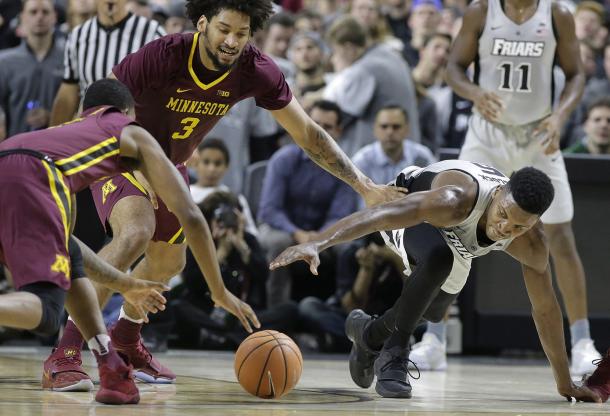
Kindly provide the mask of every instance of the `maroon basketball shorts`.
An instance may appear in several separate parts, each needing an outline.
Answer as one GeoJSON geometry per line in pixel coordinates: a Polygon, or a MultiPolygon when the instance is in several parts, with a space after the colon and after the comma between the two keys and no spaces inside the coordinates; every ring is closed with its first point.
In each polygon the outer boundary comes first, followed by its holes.
{"type": "MultiPolygon", "coordinates": [[[[131,196],[140,196],[149,199],[148,195],[143,187],[131,173],[125,173],[94,183],[90,187],[99,217],[107,232],[109,231],[109,220],[113,209],[117,202],[126,197],[131,196]]],[[[155,211],[156,226],[152,241],[159,242],[166,242],[170,244],[180,244],[184,242],[185,238],[181,225],[176,216],[172,214],[162,200],[158,198],[158,207],[155,211]]],[[[175,166],[183,177],[188,186],[188,179],[187,168],[182,164],[175,166]]]]}
{"type": "Polygon", "coordinates": [[[68,240],[70,229],[71,207],[70,192],[61,173],[53,164],[29,154],[15,153],[3,156],[0,151],[0,261],[7,266],[12,275],[14,288],[19,289],[25,285],[38,282],[52,282],[67,291],[70,287],[70,261],[68,251],[68,240]]]}

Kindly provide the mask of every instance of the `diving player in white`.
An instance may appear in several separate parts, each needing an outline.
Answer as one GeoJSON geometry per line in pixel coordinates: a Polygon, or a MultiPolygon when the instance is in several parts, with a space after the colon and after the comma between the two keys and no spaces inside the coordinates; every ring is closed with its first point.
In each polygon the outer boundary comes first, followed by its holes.
{"type": "Polygon", "coordinates": [[[407,188],[410,193],[402,199],[358,212],[342,219],[316,236],[315,240],[288,248],[271,263],[271,268],[283,267],[297,260],[307,261],[314,275],[320,262],[318,254],[329,247],[381,230],[389,230],[385,238],[401,256],[409,272],[397,302],[379,318],[372,317],[357,308],[346,319],[346,334],[353,343],[349,361],[350,376],[359,387],[368,388],[377,376],[375,389],[383,398],[410,398],[412,393],[407,368],[409,357],[408,341],[422,317],[435,322],[442,319],[446,309],[465,284],[472,258],[484,255],[493,250],[505,251],[522,264],[523,277],[532,306],[532,313],[541,343],[552,367],[559,395],[585,401],[601,401],[600,395],[584,387],[575,385],[570,377],[564,340],[561,311],[552,287],[547,243],[539,219],[550,205],[554,195],[553,185],[547,175],[532,167],[520,168],[510,179],[494,168],[476,163],[452,160],[433,164],[423,169],[406,169],[396,178],[395,186],[407,188]]]}
{"type": "Polygon", "coordinates": [[[573,203],[564,162],[559,147],[560,130],[582,95],[585,79],[579,56],[579,45],[575,35],[573,18],[567,10],[550,0],[479,0],[472,3],[465,14],[462,28],[454,43],[447,68],[447,81],[457,94],[474,102],[474,109],[460,159],[492,165],[507,175],[525,166],[533,166],[543,171],[551,178],[555,191],[555,197],[550,207],[541,218],[548,239],[557,277],[557,282],[565,304],[570,324],[572,347],[572,375],[578,375],[593,371],[596,367],[590,362],[600,357],[590,337],[587,315],[587,296],[584,270],[576,248],[571,222],[573,215],[573,203]],[[553,108],[554,85],[553,66],[556,61],[565,74],[566,83],[557,107],[553,108]],[[465,73],[473,62],[475,66],[474,82],[465,73]]]}

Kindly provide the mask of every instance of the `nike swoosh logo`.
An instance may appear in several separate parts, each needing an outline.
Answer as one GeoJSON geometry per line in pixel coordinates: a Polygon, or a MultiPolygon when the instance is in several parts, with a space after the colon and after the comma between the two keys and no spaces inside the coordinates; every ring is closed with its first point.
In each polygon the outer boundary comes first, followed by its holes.
{"type": "Polygon", "coordinates": [[[181,93],[190,91],[192,89],[183,89],[179,88],[175,91],[178,93],[181,93]]]}
{"type": "Polygon", "coordinates": [[[503,26],[494,26],[496,27],[491,27],[491,30],[496,30],[502,27],[503,26]]]}

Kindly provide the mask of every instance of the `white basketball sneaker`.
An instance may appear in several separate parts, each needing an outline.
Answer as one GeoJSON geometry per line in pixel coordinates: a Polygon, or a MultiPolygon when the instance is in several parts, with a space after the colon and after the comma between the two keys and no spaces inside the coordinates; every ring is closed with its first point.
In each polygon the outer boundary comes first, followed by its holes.
{"type": "Polygon", "coordinates": [[[409,358],[417,367],[419,370],[428,371],[443,371],[447,369],[446,348],[446,343],[441,343],[435,334],[425,332],[421,341],[413,346],[409,358]]]}
{"type": "Polygon", "coordinates": [[[571,363],[570,372],[572,376],[581,376],[585,374],[590,374],[594,372],[597,366],[592,362],[595,360],[601,359],[601,354],[596,349],[592,339],[582,339],[572,347],[571,354],[571,363]]]}

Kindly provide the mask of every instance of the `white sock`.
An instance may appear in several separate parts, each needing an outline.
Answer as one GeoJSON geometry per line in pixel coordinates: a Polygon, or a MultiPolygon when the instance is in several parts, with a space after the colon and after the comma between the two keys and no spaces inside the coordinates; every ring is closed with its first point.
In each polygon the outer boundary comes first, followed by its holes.
{"type": "Polygon", "coordinates": [[[143,324],[144,320],[142,319],[135,319],[128,316],[125,312],[123,306],[122,306],[120,310],[119,319],[124,319],[137,324],[143,324]]]}
{"type": "Polygon", "coordinates": [[[106,334],[99,334],[90,339],[87,343],[90,350],[95,351],[100,355],[104,355],[108,354],[110,350],[109,345],[111,341],[110,336],[106,334]]]}

